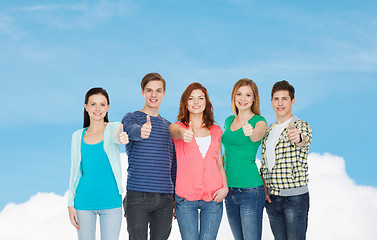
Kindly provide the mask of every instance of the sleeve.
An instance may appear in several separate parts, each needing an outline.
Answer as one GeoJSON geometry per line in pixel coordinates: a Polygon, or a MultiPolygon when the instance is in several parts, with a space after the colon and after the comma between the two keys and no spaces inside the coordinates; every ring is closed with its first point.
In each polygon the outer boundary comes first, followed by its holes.
{"type": "Polygon", "coordinates": [[[135,113],[128,113],[122,118],[123,130],[128,134],[130,141],[138,141],[142,140],[140,133],[141,125],[138,124],[137,117],[135,113]]]}
{"type": "Polygon", "coordinates": [[[79,141],[79,137],[80,131],[76,131],[72,136],[71,147],[71,162],[70,175],[70,179],[68,193],[68,202],[67,207],[72,206],[74,205],[75,187],[76,178],[81,174],[77,171],[80,171],[78,164],[79,159],[77,159],[77,154],[79,154],[79,145],[80,145],[79,141]]]}
{"type": "Polygon", "coordinates": [[[173,184],[173,185],[175,189],[176,180],[177,166],[177,162],[175,148],[173,143],[173,148],[172,153],[173,151],[173,157],[171,169],[171,177],[173,184]]]}
{"type": "Polygon", "coordinates": [[[108,123],[111,124],[111,138],[112,142],[116,144],[120,144],[118,137],[118,133],[121,123],[117,122],[112,122],[114,123],[108,123]]]}

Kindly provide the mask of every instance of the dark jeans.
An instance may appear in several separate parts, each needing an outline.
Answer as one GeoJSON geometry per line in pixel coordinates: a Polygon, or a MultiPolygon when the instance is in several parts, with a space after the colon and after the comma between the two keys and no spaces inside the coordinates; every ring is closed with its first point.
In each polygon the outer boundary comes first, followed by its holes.
{"type": "Polygon", "coordinates": [[[270,224],[275,240],[305,240],[308,220],[309,202],[309,193],[305,193],[305,194],[293,196],[288,196],[286,197],[270,195],[271,203],[265,202],[266,210],[269,218],[270,224]]]}
{"type": "Polygon", "coordinates": [[[123,204],[127,221],[127,228],[130,240],[147,240],[148,236],[148,224],[150,229],[150,240],[167,240],[170,234],[172,225],[173,209],[173,194],[150,193],[144,192],[128,191],[123,201],[123,204]]]}

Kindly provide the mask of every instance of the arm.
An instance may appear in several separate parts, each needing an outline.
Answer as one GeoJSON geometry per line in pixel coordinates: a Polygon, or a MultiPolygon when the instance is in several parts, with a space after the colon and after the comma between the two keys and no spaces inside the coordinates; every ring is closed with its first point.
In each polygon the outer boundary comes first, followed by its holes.
{"type": "Polygon", "coordinates": [[[219,189],[214,193],[213,197],[214,201],[219,202],[223,201],[223,200],[227,195],[229,190],[228,187],[226,175],[224,167],[224,158],[222,154],[221,141],[220,139],[219,144],[218,158],[217,165],[222,177],[223,181],[223,187],[219,189]]]}
{"type": "Polygon", "coordinates": [[[250,137],[251,141],[256,142],[260,140],[264,137],[266,130],[267,126],[266,122],[262,121],[258,121],[260,122],[257,122],[251,136],[250,137]]]}
{"type": "Polygon", "coordinates": [[[263,175],[261,175],[261,176],[263,183],[265,191],[265,200],[269,202],[270,204],[271,202],[271,200],[268,193],[268,189],[265,183],[265,181],[263,175]]]}
{"type": "Polygon", "coordinates": [[[128,113],[123,117],[122,121],[123,127],[123,131],[127,133],[130,141],[138,141],[142,140],[140,130],[142,126],[138,124],[136,117],[134,113],[128,113]]]}
{"type": "Polygon", "coordinates": [[[290,129],[287,134],[290,141],[296,145],[298,147],[309,147],[312,137],[312,131],[308,123],[307,123],[303,121],[297,121],[296,123],[292,122],[291,121],[290,128],[290,129]]]}
{"type": "Polygon", "coordinates": [[[69,218],[72,225],[77,229],[79,229],[78,220],[77,213],[76,209],[72,206],[69,206],[68,208],[69,218]]]}
{"type": "Polygon", "coordinates": [[[173,139],[176,140],[183,139],[183,135],[186,130],[187,129],[182,128],[178,123],[172,123],[169,127],[169,131],[173,139]]]}
{"type": "Polygon", "coordinates": [[[185,143],[187,143],[191,142],[194,136],[194,133],[191,126],[191,122],[190,122],[188,130],[182,127],[177,123],[174,123],[169,126],[169,131],[173,139],[176,140],[183,139],[185,143]]]}

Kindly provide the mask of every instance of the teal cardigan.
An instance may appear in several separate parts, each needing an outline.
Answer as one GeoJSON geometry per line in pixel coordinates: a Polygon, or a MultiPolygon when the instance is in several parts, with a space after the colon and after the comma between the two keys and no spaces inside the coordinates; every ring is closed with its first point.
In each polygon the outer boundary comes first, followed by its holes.
{"type": "MultiPolygon", "coordinates": [[[[120,122],[113,122],[106,125],[104,133],[104,149],[109,159],[110,164],[115,177],[119,192],[119,194],[123,194],[122,181],[122,171],[120,157],[120,150],[119,146],[120,144],[117,136],[120,126],[120,122]]],[[[73,206],[77,187],[82,174],[80,167],[81,163],[81,141],[83,128],[75,132],[72,136],[71,153],[71,162],[70,181],[68,193],[68,206],[73,206]]]]}

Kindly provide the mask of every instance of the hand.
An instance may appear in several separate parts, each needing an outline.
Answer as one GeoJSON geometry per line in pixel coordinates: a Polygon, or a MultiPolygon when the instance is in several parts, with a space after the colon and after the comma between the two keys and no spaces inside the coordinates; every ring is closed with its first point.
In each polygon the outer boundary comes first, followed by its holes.
{"type": "Polygon", "coordinates": [[[287,134],[289,139],[292,143],[299,143],[300,141],[300,135],[299,131],[295,128],[293,120],[290,125],[290,129],[287,134]]]}
{"type": "Polygon", "coordinates": [[[251,136],[253,132],[254,129],[253,128],[249,123],[245,122],[245,123],[242,128],[243,128],[244,135],[247,136],[251,136]]]}
{"type": "Polygon", "coordinates": [[[265,190],[265,201],[269,201],[267,202],[271,203],[271,200],[268,193],[268,189],[266,187],[265,190]]]}
{"type": "Polygon", "coordinates": [[[213,194],[213,200],[217,202],[222,202],[223,200],[227,195],[229,191],[228,187],[224,187],[219,189],[213,194]]]}
{"type": "Polygon", "coordinates": [[[176,212],[175,201],[173,204],[173,218],[174,220],[178,217],[176,217],[176,212]]]}
{"type": "Polygon", "coordinates": [[[188,143],[192,141],[194,136],[194,130],[193,132],[191,121],[189,124],[189,128],[186,130],[185,131],[183,134],[183,139],[185,143],[188,143]]]}
{"type": "Polygon", "coordinates": [[[76,209],[72,206],[69,206],[68,208],[69,218],[72,225],[77,229],[79,229],[78,220],[76,209]]]}
{"type": "Polygon", "coordinates": [[[141,138],[145,139],[149,138],[152,128],[152,125],[150,120],[150,116],[148,114],[146,118],[147,119],[146,123],[142,125],[141,130],[140,128],[140,132],[141,138]]]}
{"type": "Polygon", "coordinates": [[[121,144],[122,144],[126,145],[129,141],[129,140],[128,136],[126,132],[123,132],[123,125],[122,123],[118,132],[118,139],[120,143],[121,144]]]}

